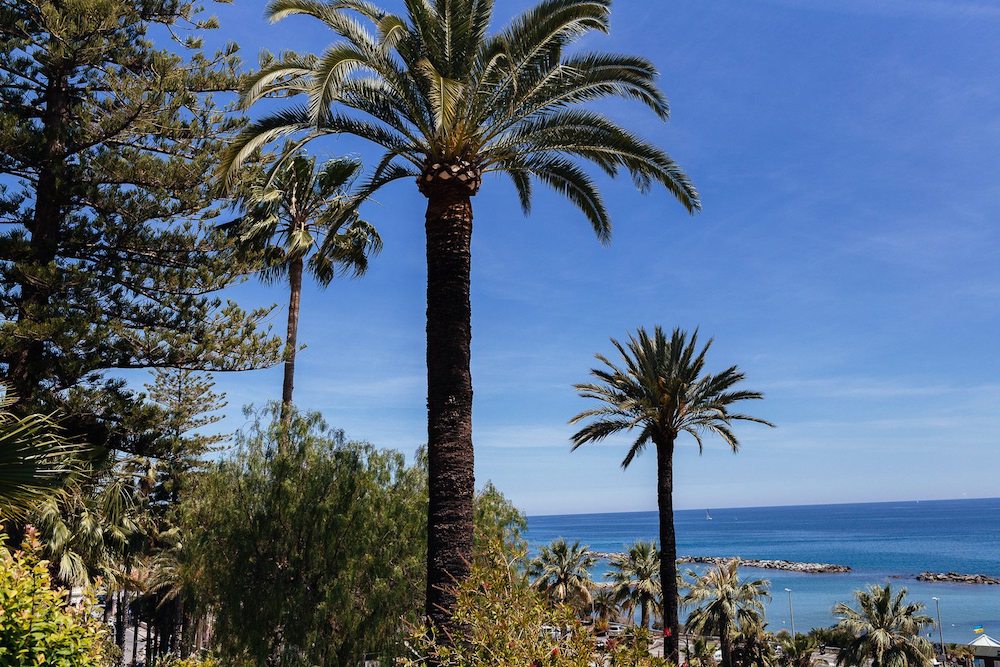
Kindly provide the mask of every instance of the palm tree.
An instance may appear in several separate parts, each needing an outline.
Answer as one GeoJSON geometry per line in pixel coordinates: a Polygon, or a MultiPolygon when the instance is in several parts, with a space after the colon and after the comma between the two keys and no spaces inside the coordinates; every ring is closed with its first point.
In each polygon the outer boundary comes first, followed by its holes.
{"type": "Polygon", "coordinates": [[[346,158],[331,160],[316,169],[316,160],[300,153],[278,158],[279,168],[266,178],[262,176],[242,184],[237,190],[243,213],[240,218],[221,226],[235,238],[240,249],[263,259],[260,276],[268,283],[288,278],[289,298],[281,409],[281,423],[287,428],[291,413],[303,273],[306,269],[320,286],[326,287],[337,274],[349,273],[359,277],[366,271],[369,256],[381,250],[381,240],[375,228],[358,217],[356,201],[348,194],[349,187],[362,167],[360,162],[346,158]]]}
{"type": "Polygon", "coordinates": [[[601,405],[576,415],[569,423],[587,422],[572,438],[574,450],[587,443],[600,441],[619,432],[640,429],[639,434],[620,465],[626,469],[651,441],[655,445],[657,458],[659,527],[662,598],[664,608],[665,656],[677,663],[679,659],[677,635],[678,631],[676,545],[673,515],[673,456],[676,440],[683,433],[690,434],[702,452],[702,435],[709,433],[720,435],[735,453],[740,445],[731,427],[737,420],[771,425],[766,421],[730,411],[731,406],[741,401],[763,398],[761,393],[733,388],[746,377],[735,365],[715,375],[704,372],[705,357],[711,345],[711,340],[698,351],[697,331],[689,337],[683,330],[675,329],[669,340],[658,325],[651,336],[641,327],[626,346],[614,339],[610,340],[622,358],[620,367],[600,354],[596,357],[605,367],[590,371],[596,382],[575,385],[582,397],[599,401],[601,405]]]}
{"type": "Polygon", "coordinates": [[[473,214],[471,201],[488,173],[504,174],[515,186],[523,211],[530,209],[534,181],[551,187],[580,209],[602,241],[610,239],[611,220],[595,183],[578,163],[588,161],[612,176],[626,170],[642,192],[660,184],[691,213],[701,207],[696,189],[669,155],[594,110],[594,103],[607,98],[627,98],[646,105],[661,120],[670,112],[652,64],[640,57],[600,53],[568,53],[570,47],[588,33],[609,31],[610,0],[543,0],[497,32],[490,33],[494,0],[405,0],[406,15],[394,15],[365,0],[272,0],[267,11],[272,22],[297,13],[321,20],[338,38],[321,56],[292,56],[267,61],[241,94],[246,107],[265,97],[304,97],[306,102],[266,116],[251,124],[235,139],[220,171],[229,180],[260,147],[293,135],[300,146],[322,135],[350,134],[366,139],[384,150],[363,193],[369,193],[397,179],[413,179],[426,199],[428,444],[429,474],[427,614],[435,624],[448,623],[454,603],[454,582],[467,577],[473,544],[474,453],[472,441],[470,254],[473,214]]]}
{"type": "Polygon", "coordinates": [[[615,596],[634,619],[634,609],[640,608],[640,626],[648,630],[651,613],[659,604],[661,589],[659,578],[660,574],[659,551],[655,543],[639,541],[629,547],[626,553],[613,557],[610,562],[610,569],[606,575],[612,582],[615,596]]]}
{"type": "Polygon", "coordinates": [[[686,625],[689,631],[704,635],[713,634],[719,637],[722,656],[722,667],[733,667],[733,639],[742,626],[761,623],[764,612],[763,600],[771,599],[768,591],[769,581],[763,580],[741,581],[738,572],[738,559],[732,559],[712,568],[699,578],[694,572],[689,572],[691,579],[688,592],[682,600],[683,604],[694,607],[688,618],[686,625]]]}
{"type": "Polygon", "coordinates": [[[795,637],[785,636],[780,637],[779,644],[782,650],[781,665],[785,667],[813,667],[815,663],[813,656],[818,646],[818,642],[816,638],[810,635],[798,633],[795,637]]]}
{"type": "Polygon", "coordinates": [[[838,603],[833,610],[838,619],[837,628],[847,632],[855,638],[838,653],[837,665],[855,665],[870,664],[874,667],[921,667],[932,664],[933,650],[931,643],[921,635],[921,629],[933,622],[930,617],[921,613],[924,607],[922,603],[906,602],[907,589],[903,588],[893,595],[891,585],[884,586],[874,585],[854,593],[857,605],[856,609],[845,603],[838,603]]]}
{"type": "Polygon", "coordinates": [[[45,499],[59,493],[67,482],[80,471],[79,457],[84,453],[85,447],[63,437],[57,423],[51,415],[35,414],[16,416],[7,409],[16,403],[15,397],[0,382],[0,523],[11,520],[21,520],[30,509],[45,499]]]}
{"type": "Polygon", "coordinates": [[[533,579],[532,586],[558,604],[590,603],[591,599],[590,589],[593,583],[590,576],[590,569],[596,562],[596,558],[590,554],[589,547],[580,545],[578,541],[570,545],[563,538],[559,538],[550,545],[542,547],[538,556],[529,562],[528,575],[533,579]]]}
{"type": "Polygon", "coordinates": [[[767,631],[765,622],[761,616],[751,621],[742,624],[734,638],[733,662],[740,667],[773,667],[776,663],[776,656],[773,644],[774,640],[774,635],[767,631]]]}
{"type": "Polygon", "coordinates": [[[605,623],[618,620],[621,615],[621,605],[612,586],[599,584],[592,593],[592,609],[596,620],[605,623]]]}

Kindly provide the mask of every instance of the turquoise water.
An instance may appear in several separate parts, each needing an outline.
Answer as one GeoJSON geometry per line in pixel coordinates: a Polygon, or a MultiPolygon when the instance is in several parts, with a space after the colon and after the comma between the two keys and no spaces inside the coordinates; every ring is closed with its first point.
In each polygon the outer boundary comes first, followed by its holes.
{"type": "MultiPolygon", "coordinates": [[[[939,597],[945,641],[967,642],[975,637],[971,629],[981,624],[987,632],[1000,639],[1000,586],[975,586],[956,584],[924,584],[912,578],[921,571],[975,573],[1000,577],[1000,498],[971,500],[902,502],[732,509],[711,509],[712,521],[706,520],[706,510],[677,512],[676,525],[679,555],[734,556],[849,565],[853,571],[846,574],[803,574],[771,570],[745,569],[744,576],[770,579],[773,597],[768,609],[769,628],[774,631],[789,628],[788,598],[783,589],[791,587],[795,626],[798,631],[834,623],[831,609],[837,601],[850,601],[853,591],[873,582],[908,587],[913,598],[926,603],[929,615],[937,614],[931,597],[939,597]]],[[[578,540],[599,551],[618,551],[638,539],[654,539],[658,533],[656,512],[528,517],[528,541],[532,550],[559,537],[578,540]]],[[[595,571],[595,579],[603,576],[603,562],[595,571]]]]}

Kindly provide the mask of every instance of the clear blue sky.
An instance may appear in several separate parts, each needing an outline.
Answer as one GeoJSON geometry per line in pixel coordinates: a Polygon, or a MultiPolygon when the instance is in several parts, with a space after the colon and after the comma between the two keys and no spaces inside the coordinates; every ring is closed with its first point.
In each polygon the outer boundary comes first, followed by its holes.
{"type": "MultiPolygon", "coordinates": [[[[705,211],[692,219],[663,192],[640,196],[627,180],[602,182],[616,225],[612,245],[602,248],[579,213],[540,187],[532,216],[524,219],[508,183],[489,179],[474,201],[473,297],[476,470],[479,482],[491,479],[528,514],[655,509],[654,456],[649,452],[623,473],[624,438],[570,454],[568,418],[586,406],[570,385],[586,378],[594,354],[639,325],[695,328],[716,338],[709,365],[739,364],[767,398],[751,407],[780,426],[741,428],[744,450],[736,457],[712,441],[701,458],[686,441],[676,460],[676,504],[686,508],[1000,495],[1000,260],[1000,3],[955,0],[691,0],[672,2],[617,0],[610,37],[593,37],[586,47],[639,53],[656,62],[674,114],[666,126],[639,107],[615,102],[606,111],[666,148],[686,168],[702,192],[705,211]]],[[[411,452],[425,440],[423,200],[411,183],[397,183],[363,211],[380,228],[386,247],[366,277],[304,294],[296,400],[357,438],[411,452]]],[[[263,2],[245,0],[217,10],[225,37],[238,41],[251,61],[259,48],[320,51],[332,36],[319,25],[301,18],[270,27],[262,19],[263,2]]],[[[227,427],[242,424],[238,406],[280,396],[280,369],[218,378],[232,400],[227,427]]],[[[245,305],[285,301],[285,290],[250,284],[232,292],[245,305]]],[[[527,5],[523,0],[497,0],[500,21],[527,5]]],[[[347,141],[324,148],[370,156],[361,143],[347,141]]],[[[283,331],[283,310],[274,314],[275,331],[283,331]]]]}

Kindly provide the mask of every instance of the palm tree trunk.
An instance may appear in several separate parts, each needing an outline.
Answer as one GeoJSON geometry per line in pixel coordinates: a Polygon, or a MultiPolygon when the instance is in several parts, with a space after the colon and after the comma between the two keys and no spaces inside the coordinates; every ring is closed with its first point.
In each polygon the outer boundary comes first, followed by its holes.
{"type": "Polygon", "coordinates": [[[297,349],[297,333],[300,310],[303,268],[303,257],[296,257],[291,262],[289,268],[289,283],[290,289],[286,341],[284,356],[284,371],[280,419],[283,429],[287,430],[290,424],[293,396],[295,360],[297,349]]]}
{"type": "Polygon", "coordinates": [[[642,629],[649,629],[649,613],[648,604],[645,600],[641,604],[641,616],[640,621],[642,629]]]}
{"type": "Polygon", "coordinates": [[[453,587],[468,575],[473,543],[474,454],[472,438],[472,387],[470,365],[471,328],[470,277],[470,249],[473,217],[470,196],[442,186],[429,191],[426,215],[427,294],[426,357],[427,362],[429,491],[426,614],[435,626],[447,627],[455,602],[453,587]]]}
{"type": "Polygon", "coordinates": [[[726,618],[724,625],[720,629],[720,634],[721,664],[722,667],[733,667],[732,662],[732,642],[729,633],[729,625],[730,621],[726,618]]]}
{"type": "Polygon", "coordinates": [[[660,575],[664,622],[664,657],[676,664],[680,664],[678,634],[679,633],[676,541],[672,500],[673,480],[672,461],[674,445],[673,437],[656,443],[658,480],[657,491],[659,522],[660,560],[660,575]]]}

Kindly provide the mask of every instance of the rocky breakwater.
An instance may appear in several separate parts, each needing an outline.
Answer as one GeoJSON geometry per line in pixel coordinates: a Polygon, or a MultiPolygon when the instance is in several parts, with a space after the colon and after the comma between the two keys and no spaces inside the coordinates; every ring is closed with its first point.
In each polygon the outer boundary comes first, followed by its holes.
{"type": "MultiPolygon", "coordinates": [[[[779,570],[812,574],[845,573],[852,571],[850,567],[843,565],[823,563],[798,562],[776,559],[738,559],[741,566],[753,568],[779,570]]],[[[721,557],[682,557],[678,559],[678,563],[692,563],[718,565],[733,559],[721,557]]]]}
{"type": "Polygon", "coordinates": [[[1000,585],[1000,578],[979,574],[964,574],[952,572],[942,573],[924,572],[916,576],[917,580],[923,582],[946,583],[956,583],[980,585],[1000,585]]]}
{"type": "MultiPolygon", "coordinates": [[[[754,568],[780,570],[795,572],[815,574],[828,573],[846,573],[851,571],[850,567],[842,565],[819,563],[798,562],[776,559],[763,560],[751,559],[739,559],[742,566],[754,568]]],[[[734,559],[723,557],[708,557],[684,556],[677,559],[678,564],[703,564],[718,565],[734,559]]],[[[609,552],[591,552],[592,556],[607,560],[611,560],[625,556],[621,553],[609,552]]]]}

